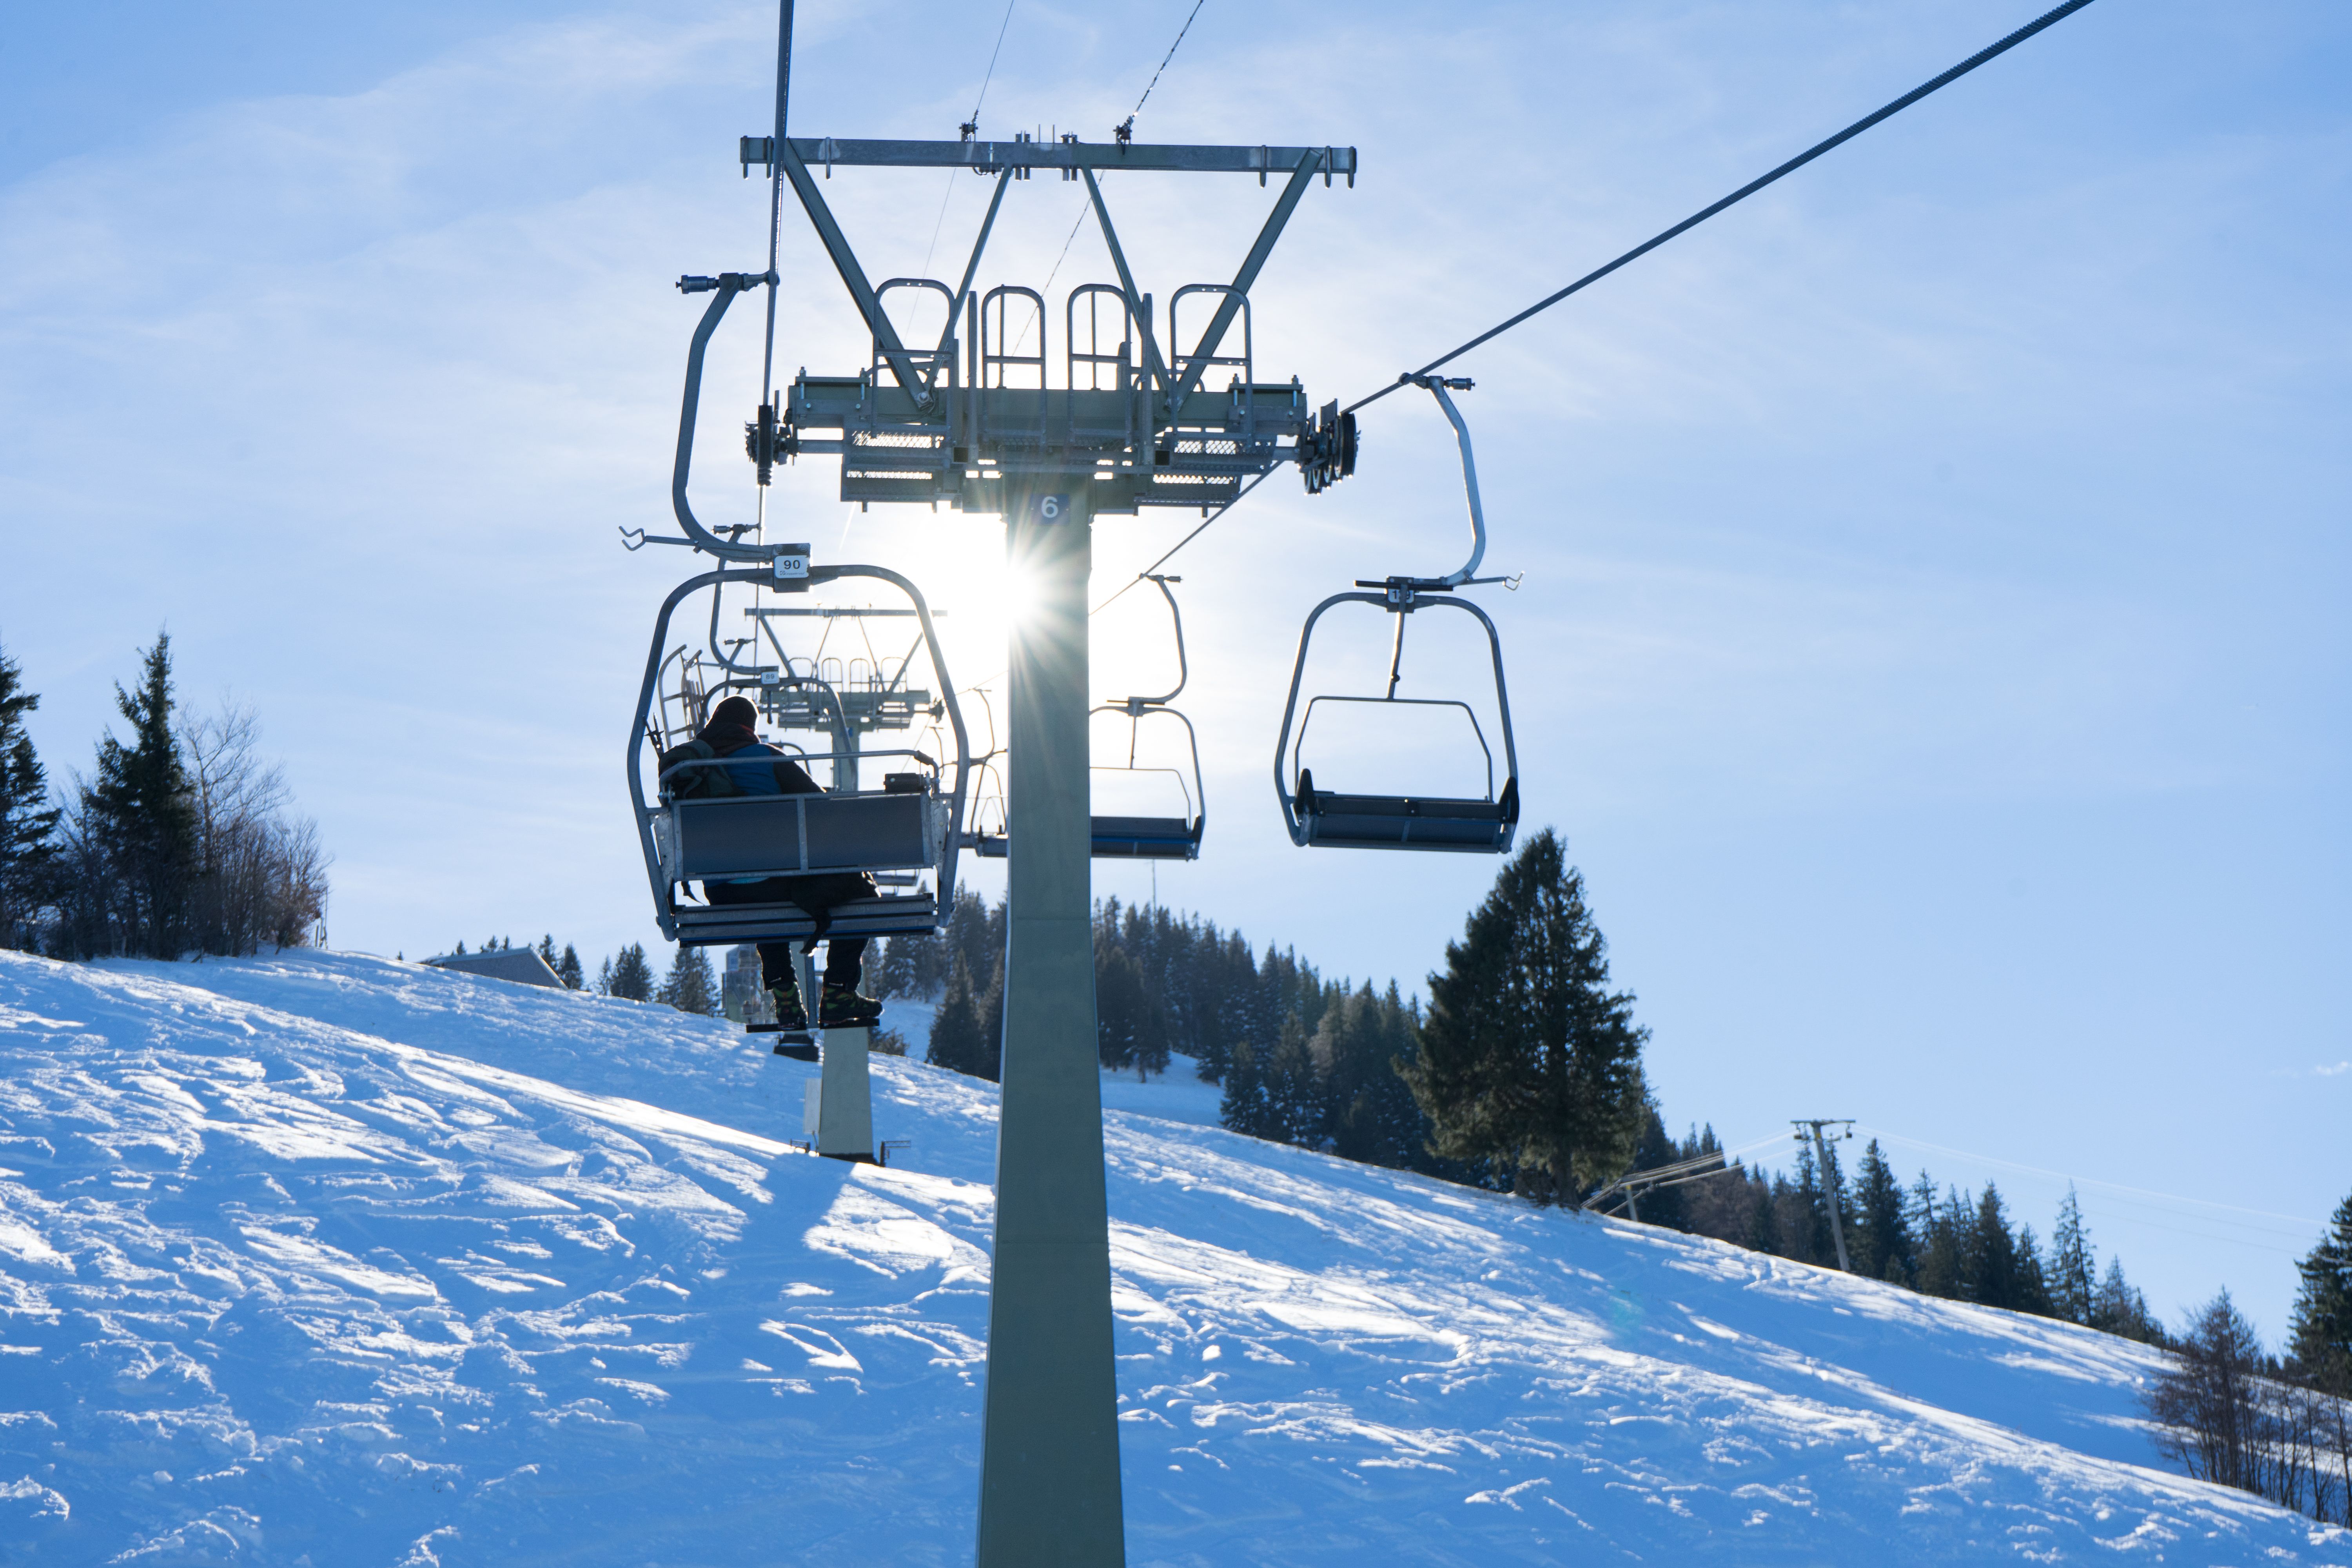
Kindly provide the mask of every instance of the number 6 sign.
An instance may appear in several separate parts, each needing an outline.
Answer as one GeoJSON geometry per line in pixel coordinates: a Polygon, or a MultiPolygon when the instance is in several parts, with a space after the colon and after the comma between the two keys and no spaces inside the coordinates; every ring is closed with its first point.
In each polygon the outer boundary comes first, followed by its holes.
{"type": "Polygon", "coordinates": [[[1068,497],[1063,493],[1040,497],[1037,501],[1038,514],[1041,521],[1046,522],[1055,522],[1061,519],[1068,506],[1068,497]]]}

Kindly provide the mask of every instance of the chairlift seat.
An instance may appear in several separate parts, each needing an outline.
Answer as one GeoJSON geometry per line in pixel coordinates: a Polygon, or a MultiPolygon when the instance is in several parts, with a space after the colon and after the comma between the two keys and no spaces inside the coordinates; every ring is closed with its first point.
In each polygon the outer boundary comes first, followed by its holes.
{"type": "MultiPolygon", "coordinates": [[[[1164,860],[1197,860],[1205,826],[1205,817],[1108,816],[1090,816],[1090,858],[1099,858],[1164,860]]],[[[970,845],[981,858],[1001,859],[1009,858],[1010,835],[983,833],[973,836],[970,845]]]]}
{"type": "MultiPolygon", "coordinates": [[[[816,922],[808,911],[788,901],[772,904],[680,905],[675,907],[676,939],[681,945],[698,946],[805,940],[816,934],[816,922]]],[[[930,892],[888,895],[853,900],[833,906],[825,935],[839,938],[932,933],[940,924],[938,900],[930,892]]]]}
{"type": "Polygon", "coordinates": [[[1095,816],[1090,818],[1092,857],[1097,858],[1131,858],[1159,860],[1197,860],[1206,819],[1163,816],[1095,816]]]}
{"type": "Polygon", "coordinates": [[[1508,849],[1520,812],[1516,780],[1507,780],[1498,799],[1352,795],[1316,789],[1310,773],[1301,771],[1297,793],[1297,841],[1301,846],[1496,854],[1508,849]]]}

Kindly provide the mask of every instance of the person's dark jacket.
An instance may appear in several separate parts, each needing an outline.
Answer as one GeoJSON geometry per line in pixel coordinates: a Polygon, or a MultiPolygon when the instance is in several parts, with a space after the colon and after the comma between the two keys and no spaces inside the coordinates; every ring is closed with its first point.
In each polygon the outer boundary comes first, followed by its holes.
{"type": "Polygon", "coordinates": [[[683,797],[737,795],[762,795],[825,793],[797,763],[778,748],[760,741],[748,726],[715,721],[705,726],[693,740],[662,754],[658,764],[667,778],[667,794],[683,797]],[[678,765],[708,759],[740,757],[723,767],[678,765]]]}

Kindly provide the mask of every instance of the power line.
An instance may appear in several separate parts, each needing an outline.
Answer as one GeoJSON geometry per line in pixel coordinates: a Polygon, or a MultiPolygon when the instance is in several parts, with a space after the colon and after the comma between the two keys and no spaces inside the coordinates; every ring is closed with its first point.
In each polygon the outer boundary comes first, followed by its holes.
{"type": "Polygon", "coordinates": [[[1414,372],[1348,405],[1343,412],[1353,413],[1420,376],[1424,376],[1589,286],[1965,75],[2091,3],[2087,0],[2069,0],[1947,71],[1697,213],[1414,372]]]}

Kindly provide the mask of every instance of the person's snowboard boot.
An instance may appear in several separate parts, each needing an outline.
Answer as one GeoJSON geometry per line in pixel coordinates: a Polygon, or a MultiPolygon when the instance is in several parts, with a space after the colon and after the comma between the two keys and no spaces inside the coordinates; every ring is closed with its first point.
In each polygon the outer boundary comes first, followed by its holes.
{"type": "Polygon", "coordinates": [[[827,980],[823,985],[819,1010],[818,1027],[824,1028],[867,1027],[877,1022],[882,1011],[881,1005],[858,994],[853,985],[827,980]]]}
{"type": "Polygon", "coordinates": [[[789,1033],[803,1033],[809,1028],[807,1017],[795,984],[788,984],[770,988],[769,993],[775,1015],[775,1027],[780,1031],[789,1033]]]}

